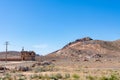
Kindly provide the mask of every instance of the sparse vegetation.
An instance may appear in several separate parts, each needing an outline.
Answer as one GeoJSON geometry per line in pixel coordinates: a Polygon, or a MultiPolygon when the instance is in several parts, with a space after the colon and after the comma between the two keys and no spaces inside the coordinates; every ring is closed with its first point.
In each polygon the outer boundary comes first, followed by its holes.
{"type": "Polygon", "coordinates": [[[33,69],[35,73],[41,72],[52,71],[53,71],[54,67],[53,65],[48,65],[50,66],[38,66],[33,69]]]}
{"type": "Polygon", "coordinates": [[[85,77],[86,76],[81,76],[81,78],[79,74],[70,74],[72,75],[65,73],[67,74],[58,73],[56,74],[43,74],[45,75],[41,74],[34,74],[27,76],[26,74],[26,76],[22,74],[17,75],[19,76],[15,75],[14,76],[10,74],[7,74],[2,77],[0,77],[0,80],[120,80],[119,75],[115,74],[113,74],[105,76],[100,76],[102,77],[98,76],[93,76],[89,75],[85,77]]]}
{"type": "Polygon", "coordinates": [[[85,78],[88,80],[96,80],[96,77],[90,75],[85,78]]]}

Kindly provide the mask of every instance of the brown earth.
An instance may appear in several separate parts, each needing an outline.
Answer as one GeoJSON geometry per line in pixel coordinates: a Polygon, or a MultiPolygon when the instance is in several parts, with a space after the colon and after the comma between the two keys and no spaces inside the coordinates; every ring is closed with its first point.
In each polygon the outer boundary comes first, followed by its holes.
{"type": "Polygon", "coordinates": [[[80,60],[87,59],[91,60],[96,58],[96,59],[100,58],[109,59],[119,59],[120,55],[120,40],[112,41],[95,40],[94,40],[88,37],[84,37],[86,38],[79,39],[75,40],[77,41],[71,42],[66,45],[61,49],[47,55],[46,56],[46,57],[54,59],[55,57],[55,59],[57,58],[58,60],[58,57],[61,58],[59,57],[66,58],[80,60]]]}

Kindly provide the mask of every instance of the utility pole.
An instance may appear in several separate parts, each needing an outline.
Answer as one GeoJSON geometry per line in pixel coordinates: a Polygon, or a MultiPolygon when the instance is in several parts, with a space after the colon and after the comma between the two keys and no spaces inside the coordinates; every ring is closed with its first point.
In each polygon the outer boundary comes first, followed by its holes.
{"type": "Polygon", "coordinates": [[[7,59],[8,49],[8,45],[9,45],[8,41],[5,42],[6,50],[5,58],[4,69],[4,74],[6,71],[6,67],[7,59]]]}
{"type": "Polygon", "coordinates": [[[5,60],[7,64],[7,61],[8,49],[9,42],[7,41],[5,43],[6,47],[6,51],[5,60]]]}

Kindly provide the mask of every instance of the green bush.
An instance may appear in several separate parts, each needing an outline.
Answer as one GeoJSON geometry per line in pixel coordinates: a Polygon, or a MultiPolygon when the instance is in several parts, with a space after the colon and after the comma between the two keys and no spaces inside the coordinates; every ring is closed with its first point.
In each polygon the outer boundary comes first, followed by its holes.
{"type": "Polygon", "coordinates": [[[112,74],[112,75],[105,77],[106,76],[102,76],[99,80],[120,80],[118,76],[119,75],[112,74]]]}
{"type": "Polygon", "coordinates": [[[58,80],[56,76],[52,74],[52,75],[49,76],[50,79],[54,80],[58,80]]]}
{"type": "Polygon", "coordinates": [[[34,68],[34,72],[36,73],[40,72],[53,71],[54,70],[54,66],[52,65],[48,65],[50,66],[39,66],[34,68]]]}
{"type": "Polygon", "coordinates": [[[109,80],[109,78],[104,76],[102,76],[102,78],[101,76],[99,80],[109,80]]]}
{"type": "Polygon", "coordinates": [[[88,80],[96,80],[96,78],[92,76],[90,76],[90,75],[86,77],[88,80]]]}
{"type": "Polygon", "coordinates": [[[10,74],[7,73],[4,77],[0,79],[1,80],[13,80],[10,74]]]}
{"type": "Polygon", "coordinates": [[[65,79],[66,79],[70,78],[70,74],[65,74],[65,79]]]}
{"type": "Polygon", "coordinates": [[[117,75],[114,75],[114,74],[110,76],[109,80],[120,80],[117,75]]]}
{"type": "Polygon", "coordinates": [[[76,74],[73,74],[72,76],[75,80],[79,80],[80,76],[76,74]]]}
{"type": "Polygon", "coordinates": [[[40,77],[36,74],[30,76],[31,79],[36,79],[40,77]]]}
{"type": "Polygon", "coordinates": [[[57,77],[55,78],[61,79],[64,77],[59,73],[58,72],[55,76],[57,77]]]}

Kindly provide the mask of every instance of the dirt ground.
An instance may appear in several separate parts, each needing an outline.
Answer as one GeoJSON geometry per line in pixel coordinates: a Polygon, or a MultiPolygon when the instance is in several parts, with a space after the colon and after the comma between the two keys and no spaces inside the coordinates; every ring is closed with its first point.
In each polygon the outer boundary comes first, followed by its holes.
{"type": "MultiPolygon", "coordinates": [[[[68,74],[68,73],[72,75],[75,74],[76,74],[80,75],[82,79],[85,80],[84,78],[86,77],[84,76],[90,76],[88,75],[95,76],[104,76],[102,75],[106,76],[110,75],[114,73],[120,74],[120,61],[118,60],[113,60],[107,61],[103,60],[99,61],[75,61],[77,62],[73,61],[64,61],[60,60],[62,61],[56,61],[52,63],[55,65],[51,68],[53,68],[52,71],[38,71],[40,69],[38,69],[37,72],[34,70],[38,68],[39,66],[38,66],[31,71],[21,72],[9,72],[9,71],[5,73],[9,73],[12,75],[22,74],[28,76],[36,74],[41,74],[45,75],[46,74],[48,75],[60,73],[61,74],[68,74]]],[[[31,66],[35,63],[37,63],[37,61],[11,61],[6,63],[3,61],[1,61],[0,64],[1,66],[5,66],[10,69],[13,69],[18,66],[31,66]]],[[[0,73],[0,75],[3,75],[4,73],[0,73]]]]}

